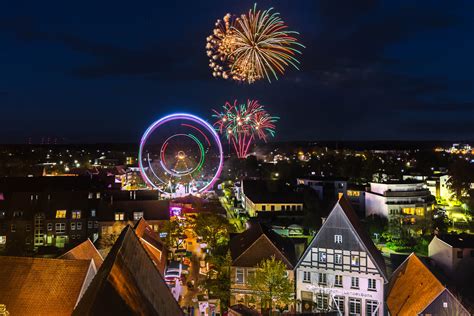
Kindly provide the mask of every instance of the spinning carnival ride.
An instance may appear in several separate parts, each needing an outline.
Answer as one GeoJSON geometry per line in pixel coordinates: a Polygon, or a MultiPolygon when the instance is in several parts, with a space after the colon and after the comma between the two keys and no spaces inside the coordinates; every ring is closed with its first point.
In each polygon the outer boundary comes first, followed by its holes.
{"type": "Polygon", "coordinates": [[[143,178],[149,186],[162,192],[165,196],[172,197],[201,193],[212,188],[221,172],[223,163],[223,154],[222,147],[219,137],[212,127],[204,120],[194,115],[178,113],[164,117],[152,124],[146,131],[142,137],[139,150],[139,167],[143,178]]]}

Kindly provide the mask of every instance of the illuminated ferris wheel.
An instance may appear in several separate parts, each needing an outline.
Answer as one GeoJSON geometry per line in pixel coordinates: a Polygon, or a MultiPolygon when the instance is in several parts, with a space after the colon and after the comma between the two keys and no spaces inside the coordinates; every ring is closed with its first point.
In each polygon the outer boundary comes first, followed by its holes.
{"type": "Polygon", "coordinates": [[[139,153],[139,167],[143,178],[149,186],[160,191],[167,196],[171,197],[202,193],[212,188],[222,170],[223,158],[222,146],[219,137],[212,127],[204,120],[194,115],[178,113],[167,116],[155,122],[147,129],[141,139],[139,153]]]}

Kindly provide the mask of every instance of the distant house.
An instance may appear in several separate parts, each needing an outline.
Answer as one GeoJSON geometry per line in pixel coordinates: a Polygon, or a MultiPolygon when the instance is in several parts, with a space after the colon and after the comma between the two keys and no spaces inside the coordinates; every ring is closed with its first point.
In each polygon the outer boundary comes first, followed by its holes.
{"type": "Polygon", "coordinates": [[[270,258],[273,256],[277,259],[282,261],[286,265],[288,277],[293,280],[293,271],[297,260],[293,243],[289,238],[282,237],[265,226],[259,223],[252,223],[247,230],[234,236],[230,242],[230,247],[232,259],[231,274],[230,305],[242,304],[256,309],[260,309],[261,303],[252,293],[248,286],[248,278],[254,274],[257,266],[262,260],[270,258]]]}
{"type": "Polygon", "coordinates": [[[159,237],[157,232],[154,231],[150,225],[146,222],[144,218],[141,218],[134,227],[134,231],[139,238],[143,246],[150,256],[153,262],[162,275],[164,275],[166,265],[167,257],[167,250],[165,246],[159,237]]]}
{"type": "Polygon", "coordinates": [[[89,238],[87,240],[73,248],[58,258],[62,259],[83,260],[93,260],[94,263],[97,270],[100,268],[103,262],[103,259],[101,255],[89,238]]]}
{"type": "Polygon", "coordinates": [[[468,266],[472,267],[474,263],[474,236],[466,234],[456,235],[450,234],[452,235],[442,235],[434,236],[428,247],[428,255],[435,263],[438,266],[448,275],[452,276],[456,270],[457,272],[461,266],[467,267],[468,266]]]}
{"type": "Polygon", "coordinates": [[[148,254],[139,238],[129,225],[122,232],[95,277],[74,309],[73,315],[177,315],[184,315],[181,309],[171,293],[162,276],[156,268],[151,258],[148,254]]]}
{"type": "Polygon", "coordinates": [[[393,273],[388,288],[388,295],[386,300],[390,315],[449,315],[466,316],[470,314],[462,304],[435,276],[413,252],[393,273]]]}
{"type": "Polygon", "coordinates": [[[303,209],[304,202],[303,195],[293,191],[282,183],[278,181],[245,180],[243,180],[241,187],[242,206],[247,211],[250,216],[255,216],[257,212],[276,211],[299,211],[303,209]]]}
{"type": "Polygon", "coordinates": [[[86,291],[97,271],[93,260],[74,260],[0,256],[0,304],[5,306],[10,315],[71,315],[77,303],[86,291]]]}
{"type": "Polygon", "coordinates": [[[388,281],[384,259],[362,226],[354,211],[345,197],[341,197],[306,250],[301,257],[296,267],[296,286],[297,310],[304,313],[323,312],[335,312],[345,315],[384,315],[384,286],[388,281]]]}

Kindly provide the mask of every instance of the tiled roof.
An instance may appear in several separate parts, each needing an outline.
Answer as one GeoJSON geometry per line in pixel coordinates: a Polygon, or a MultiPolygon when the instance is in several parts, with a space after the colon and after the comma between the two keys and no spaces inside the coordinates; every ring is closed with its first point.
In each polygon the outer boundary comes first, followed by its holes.
{"type": "Polygon", "coordinates": [[[10,315],[71,315],[81,293],[82,287],[86,288],[93,273],[91,267],[91,260],[85,260],[47,259],[41,258],[13,257],[4,257],[0,256],[0,304],[4,304],[10,315]]]}
{"type": "Polygon", "coordinates": [[[100,269],[74,311],[73,315],[174,315],[179,316],[183,313],[161,275],[156,268],[132,228],[128,225],[123,231],[112,248],[100,269]]]}
{"type": "Polygon", "coordinates": [[[367,231],[362,225],[360,221],[346,197],[342,196],[338,200],[337,204],[339,204],[355,230],[357,234],[362,241],[370,255],[375,262],[375,263],[384,276],[384,277],[388,279],[387,277],[385,261],[380,251],[376,247],[369,235],[367,231]]]}
{"type": "Polygon", "coordinates": [[[234,266],[253,267],[261,261],[274,255],[278,259],[282,260],[287,265],[288,269],[293,269],[297,259],[295,253],[295,249],[294,245],[290,239],[279,235],[259,222],[250,223],[249,229],[233,237],[230,242],[230,247],[233,264],[234,266]]]}
{"type": "Polygon", "coordinates": [[[148,220],[169,220],[169,201],[163,200],[121,200],[119,201],[113,201],[112,203],[109,201],[101,201],[97,214],[98,214],[99,221],[114,221],[115,213],[120,211],[127,212],[142,212],[144,213],[143,217],[148,220]]]}
{"type": "Polygon", "coordinates": [[[447,234],[445,235],[437,235],[437,237],[454,248],[474,248],[474,235],[464,234],[457,235],[453,234],[447,234]]]}
{"type": "Polygon", "coordinates": [[[417,315],[425,309],[445,288],[441,283],[422,262],[413,252],[394,272],[391,278],[388,289],[387,305],[391,315],[417,315]]]}
{"type": "Polygon", "coordinates": [[[103,262],[103,258],[94,245],[88,238],[87,240],[78,245],[59,257],[59,258],[63,259],[82,260],[93,260],[97,270],[99,269],[103,262]]]}
{"type": "Polygon", "coordinates": [[[243,180],[243,193],[254,203],[303,203],[304,199],[302,194],[295,192],[282,183],[278,181],[248,180],[243,180]]]}

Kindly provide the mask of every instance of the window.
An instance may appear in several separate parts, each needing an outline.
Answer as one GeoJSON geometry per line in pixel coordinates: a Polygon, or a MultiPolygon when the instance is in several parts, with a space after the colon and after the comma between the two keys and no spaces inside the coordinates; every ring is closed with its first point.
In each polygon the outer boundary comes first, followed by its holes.
{"type": "Polygon", "coordinates": [[[89,212],[91,212],[91,217],[95,217],[96,215],[96,211],[97,210],[93,209],[89,212]]]}
{"type": "Polygon", "coordinates": [[[56,213],[56,218],[66,218],[66,212],[67,214],[66,210],[57,210],[56,213]]]}
{"type": "Polygon", "coordinates": [[[236,269],[236,284],[244,284],[244,270],[242,269],[236,269]]]}
{"type": "Polygon", "coordinates": [[[342,254],[335,254],[335,264],[342,264],[342,254]]]}
{"type": "Polygon", "coordinates": [[[101,193],[99,192],[97,193],[96,194],[96,198],[99,199],[100,199],[101,195],[101,193]]]}
{"type": "Polygon", "coordinates": [[[356,255],[352,255],[351,258],[351,265],[354,266],[359,266],[360,264],[360,257],[356,255]]]}
{"type": "Polygon", "coordinates": [[[351,298],[349,298],[349,315],[352,316],[357,316],[361,315],[361,299],[351,298]]]}
{"type": "Polygon", "coordinates": [[[266,211],[266,205],[262,205],[262,211],[266,211]]]}
{"type": "Polygon", "coordinates": [[[343,276],[341,275],[335,275],[335,287],[343,287],[343,276]]]}
{"type": "Polygon", "coordinates": [[[6,243],[6,236],[0,236],[0,245],[5,245],[6,243]]]}
{"type": "Polygon", "coordinates": [[[48,223],[47,225],[47,229],[48,231],[52,231],[53,225],[52,223],[48,223]]]}
{"type": "Polygon", "coordinates": [[[464,251],[461,250],[457,251],[457,258],[463,258],[463,252],[464,251]]]}
{"type": "Polygon", "coordinates": [[[0,211],[0,219],[1,219],[5,218],[6,212],[4,211],[0,211]]]}
{"type": "Polygon", "coordinates": [[[324,263],[326,262],[326,252],[319,252],[318,261],[324,263]]]}
{"type": "Polygon", "coordinates": [[[92,229],[93,227],[93,222],[92,221],[88,221],[88,229],[92,229]]]}
{"type": "Polygon", "coordinates": [[[115,215],[115,221],[123,221],[124,219],[124,213],[122,212],[116,212],[115,215]]]}
{"type": "Polygon", "coordinates": [[[133,216],[134,221],[136,221],[140,220],[143,216],[143,212],[135,212],[134,211],[133,216]]]}
{"type": "Polygon", "coordinates": [[[374,290],[372,291],[376,290],[376,279],[370,279],[369,277],[368,282],[368,290],[374,290]]]}
{"type": "Polygon", "coordinates": [[[65,233],[66,224],[64,223],[56,223],[55,228],[56,233],[65,233]]]}
{"type": "Polygon", "coordinates": [[[88,199],[92,199],[93,198],[93,194],[91,191],[88,195],[88,199]]]}
{"type": "Polygon", "coordinates": [[[327,275],[324,273],[319,273],[318,276],[318,284],[322,285],[326,285],[327,281],[327,275]]]}
{"type": "Polygon", "coordinates": [[[301,291],[301,300],[304,301],[308,301],[313,302],[313,292],[307,291],[301,291]]]}
{"type": "Polygon", "coordinates": [[[247,279],[250,279],[255,277],[255,272],[256,274],[255,270],[248,270],[247,273],[247,279]]]}
{"type": "Polygon", "coordinates": [[[303,271],[303,282],[306,283],[311,283],[311,272],[307,271],[303,271]]]}
{"type": "Polygon", "coordinates": [[[448,308],[448,302],[443,302],[443,308],[448,308]]]}
{"type": "Polygon", "coordinates": [[[11,232],[16,232],[16,225],[15,224],[11,224],[11,232]]]}
{"type": "Polygon", "coordinates": [[[317,294],[317,299],[316,301],[317,305],[317,309],[325,311],[328,309],[328,298],[329,298],[327,294],[324,294],[321,293],[317,294]]]}
{"type": "Polygon", "coordinates": [[[340,244],[342,243],[342,235],[334,235],[334,242],[340,244]]]}
{"type": "Polygon", "coordinates": [[[76,222],[76,226],[77,230],[82,230],[82,222],[78,222],[77,224],[76,222]]]}
{"type": "Polygon", "coordinates": [[[14,218],[18,217],[22,217],[23,213],[22,211],[14,211],[13,213],[13,217],[16,217],[14,218]]]}
{"type": "Polygon", "coordinates": [[[73,222],[69,225],[71,225],[70,228],[71,226],[71,230],[75,230],[76,228],[76,224],[77,223],[73,222]]]}
{"type": "Polygon", "coordinates": [[[351,288],[356,289],[360,288],[359,287],[359,278],[357,277],[351,277],[351,288]]]}
{"type": "Polygon", "coordinates": [[[378,301],[366,300],[366,315],[369,316],[378,316],[379,314],[377,307],[378,307],[378,301]]]}
{"type": "Polygon", "coordinates": [[[343,296],[335,296],[334,299],[333,305],[334,309],[339,311],[340,313],[340,314],[344,315],[344,313],[345,301],[343,296]]]}
{"type": "Polygon", "coordinates": [[[99,224],[98,226],[98,221],[95,221],[94,224],[94,228],[98,228],[99,224]]]}
{"type": "Polygon", "coordinates": [[[28,233],[31,229],[31,225],[30,224],[26,224],[26,230],[28,233]]]}
{"type": "Polygon", "coordinates": [[[271,207],[271,211],[275,211],[275,205],[271,205],[270,209],[271,207]]]}
{"type": "Polygon", "coordinates": [[[72,211],[72,219],[80,219],[81,217],[81,211],[75,210],[76,211],[72,211]]]}

